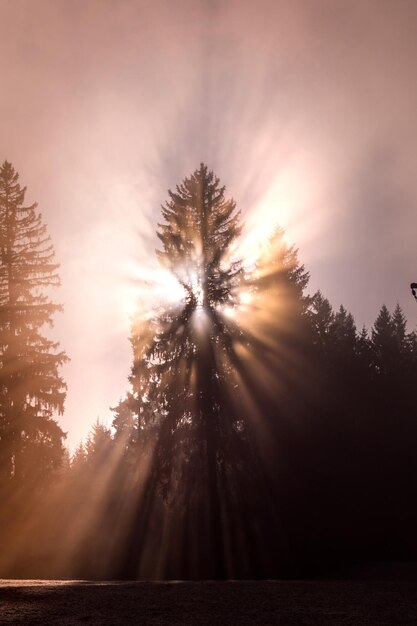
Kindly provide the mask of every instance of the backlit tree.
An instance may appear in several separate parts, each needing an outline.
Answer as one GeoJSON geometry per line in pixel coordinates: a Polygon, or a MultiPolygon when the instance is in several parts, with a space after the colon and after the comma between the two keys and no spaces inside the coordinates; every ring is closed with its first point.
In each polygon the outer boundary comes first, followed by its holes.
{"type": "Polygon", "coordinates": [[[64,434],[53,416],[55,412],[62,413],[66,386],[59,372],[59,368],[66,360],[65,352],[58,351],[58,344],[46,337],[43,331],[45,325],[52,326],[52,315],[62,307],[51,302],[48,295],[49,288],[59,285],[58,266],[54,260],[54,251],[36,204],[26,206],[25,201],[26,188],[20,186],[18,174],[6,160],[0,169],[0,466],[3,479],[33,477],[34,472],[43,472],[56,466],[62,457],[62,442],[64,434]]]}
{"type": "MultiPolygon", "coordinates": [[[[227,358],[227,344],[231,342],[231,335],[222,313],[225,306],[232,307],[236,298],[235,291],[243,274],[240,263],[230,258],[231,245],[240,233],[234,200],[227,200],[217,178],[203,164],[172,193],[162,211],[164,222],[158,226],[158,235],[163,247],[158,253],[160,261],[177,279],[184,289],[184,299],[178,306],[166,310],[145,327],[140,323],[134,327],[131,338],[134,354],[134,363],[130,379],[133,393],[129,400],[129,409],[135,416],[135,436],[128,438],[129,445],[142,446],[148,444],[152,447],[149,477],[145,490],[145,501],[141,503],[142,524],[147,522],[146,512],[155,498],[156,489],[168,500],[184,507],[187,515],[194,516],[201,533],[205,538],[204,555],[199,557],[201,568],[208,573],[220,575],[223,571],[222,556],[221,501],[226,482],[222,478],[231,459],[230,448],[237,439],[243,439],[239,431],[241,418],[226,398],[226,379],[232,370],[227,358]],[[205,558],[213,561],[204,563],[205,558]]],[[[122,429],[121,415],[125,415],[120,406],[115,424],[118,431],[122,429]]]]}
{"type": "MultiPolygon", "coordinates": [[[[131,535],[127,539],[125,575],[135,576],[147,570],[143,558],[149,548],[148,538],[158,526],[155,522],[160,514],[161,532],[170,548],[167,553],[177,576],[197,575],[208,577],[230,576],[258,571],[266,550],[274,551],[270,541],[267,550],[260,539],[278,535],[271,507],[271,495],[260,450],[260,431],[265,439],[265,427],[256,428],[257,411],[274,411],[276,406],[258,374],[265,372],[260,359],[285,345],[285,353],[292,349],[293,340],[284,343],[285,335],[292,337],[299,325],[296,320],[305,313],[307,302],[302,301],[302,292],[309,277],[297,263],[296,251],[282,244],[282,231],[278,230],[268,248],[269,253],[249,276],[234,252],[241,230],[235,201],[225,198],[225,189],[203,163],[196,171],[172,192],[162,209],[163,223],[159,224],[157,233],[163,248],[157,252],[161,262],[176,278],[184,290],[183,300],[173,307],[157,312],[151,320],[139,320],[133,326],[131,340],[135,360],[130,378],[131,391],[117,409],[114,424],[117,439],[127,447],[125,459],[137,458],[146,470],[131,535]],[[243,305],[252,292],[258,304],[245,315],[243,305]],[[251,317],[260,320],[256,333],[251,317]],[[158,497],[165,501],[164,514],[158,502],[158,497]]],[[[284,368],[273,370],[280,359],[266,357],[267,367],[282,378],[284,368]]],[[[156,575],[169,575],[169,569],[161,569],[156,575]]]]}

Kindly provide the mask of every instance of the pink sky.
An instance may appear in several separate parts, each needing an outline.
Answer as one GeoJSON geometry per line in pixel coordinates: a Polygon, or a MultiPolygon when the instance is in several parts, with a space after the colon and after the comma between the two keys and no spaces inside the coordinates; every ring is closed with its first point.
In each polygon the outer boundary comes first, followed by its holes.
{"type": "Polygon", "coordinates": [[[111,423],[110,405],[115,405],[126,390],[130,364],[129,317],[136,298],[144,298],[133,277],[151,263],[157,242],[153,232],[168,190],[205,161],[220,177],[241,208],[247,231],[262,236],[276,222],[283,226],[311,274],[311,292],[320,287],[336,308],[342,303],[353,312],[358,325],[372,324],[383,301],[392,309],[399,300],[413,329],[417,320],[417,310],[407,285],[417,278],[417,116],[417,42],[415,36],[417,5],[413,0],[222,1],[68,0],[0,0],[0,114],[1,159],[11,161],[28,187],[28,201],[37,201],[50,230],[61,267],[62,287],[54,298],[65,304],[65,313],[57,318],[54,333],[72,360],[62,371],[69,387],[65,414],[60,420],[72,449],[86,434],[97,417],[111,423]]]}

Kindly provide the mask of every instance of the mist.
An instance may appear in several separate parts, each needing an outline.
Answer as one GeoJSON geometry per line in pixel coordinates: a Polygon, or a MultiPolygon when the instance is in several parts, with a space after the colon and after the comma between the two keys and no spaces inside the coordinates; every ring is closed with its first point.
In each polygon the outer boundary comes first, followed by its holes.
{"type": "Polygon", "coordinates": [[[128,338],[132,316],[145,297],[140,278],[154,260],[155,230],[168,190],[203,161],[219,175],[242,213],[245,228],[242,254],[248,254],[254,241],[264,238],[277,223],[285,229],[288,242],[295,243],[311,276],[310,292],[320,287],[336,308],[343,302],[354,315],[358,325],[371,325],[384,301],[390,309],[399,301],[413,330],[417,313],[407,285],[416,278],[417,254],[415,249],[417,180],[414,155],[417,147],[416,90],[417,53],[414,29],[417,7],[413,1],[370,0],[336,4],[331,1],[266,2],[124,1],[4,0],[0,1],[1,131],[3,156],[14,164],[28,190],[28,200],[37,201],[50,231],[61,267],[62,286],[56,298],[65,304],[65,313],[57,319],[54,334],[72,359],[63,372],[68,384],[66,410],[61,422],[71,449],[84,437],[97,416],[110,423],[110,410],[125,393],[131,358],[128,338]]]}

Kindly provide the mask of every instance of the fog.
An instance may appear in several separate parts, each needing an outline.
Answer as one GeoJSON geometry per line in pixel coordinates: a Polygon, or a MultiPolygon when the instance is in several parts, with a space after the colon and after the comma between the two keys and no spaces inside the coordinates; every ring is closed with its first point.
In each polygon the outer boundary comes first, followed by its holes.
{"type": "Polygon", "coordinates": [[[383,302],[392,309],[398,300],[408,317],[410,330],[416,326],[417,312],[408,284],[417,278],[416,225],[417,71],[416,3],[411,0],[309,1],[186,1],[20,0],[0,0],[0,62],[2,81],[0,95],[2,158],[11,161],[28,188],[27,201],[37,201],[49,228],[61,267],[62,288],[53,297],[65,305],[65,313],[57,318],[54,333],[71,359],[63,373],[69,387],[65,413],[60,421],[73,448],[98,417],[111,423],[110,406],[115,405],[126,389],[131,359],[128,334],[135,305],[145,306],[153,300],[140,279],[154,263],[155,229],[167,191],[204,162],[215,171],[237,202],[245,227],[241,251],[244,256],[278,223],[300,250],[300,257],[311,274],[310,292],[320,288],[336,308],[342,303],[354,314],[358,326],[371,326],[383,302]]]}

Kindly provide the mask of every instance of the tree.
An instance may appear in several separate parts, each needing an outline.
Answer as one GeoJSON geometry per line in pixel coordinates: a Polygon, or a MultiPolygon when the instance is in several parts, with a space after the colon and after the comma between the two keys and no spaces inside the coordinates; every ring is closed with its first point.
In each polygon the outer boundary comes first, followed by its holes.
{"type": "Polygon", "coordinates": [[[85,449],[88,461],[98,463],[100,464],[105,463],[110,451],[112,440],[110,429],[108,428],[97,419],[91,429],[85,445],[85,449]]]}
{"type": "Polygon", "coordinates": [[[331,341],[332,328],[333,328],[335,321],[335,315],[329,301],[322,294],[320,290],[314,294],[312,299],[311,318],[313,334],[313,341],[315,345],[326,351],[331,341]]]}
{"type": "Polygon", "coordinates": [[[66,386],[59,372],[59,368],[67,359],[65,353],[58,350],[58,344],[44,336],[42,328],[46,325],[52,326],[52,315],[63,308],[51,302],[48,296],[49,287],[59,286],[58,265],[54,260],[54,251],[36,204],[25,206],[25,187],[21,187],[18,174],[10,163],[5,161],[0,169],[0,453],[1,473],[3,478],[23,479],[37,473],[43,473],[57,466],[60,462],[63,452],[62,442],[65,435],[53,417],[55,412],[63,413],[66,386]]]}
{"type": "MultiPolygon", "coordinates": [[[[234,305],[236,288],[242,274],[240,263],[230,259],[230,247],[240,232],[234,200],[226,200],[218,178],[203,165],[176,188],[176,192],[169,191],[169,200],[162,209],[164,223],[158,225],[158,236],[163,246],[158,255],[161,263],[174,274],[184,290],[184,299],[179,306],[156,316],[145,329],[140,322],[133,329],[131,340],[134,354],[134,363],[131,376],[132,394],[116,409],[115,428],[117,441],[134,414],[134,423],[130,425],[131,435],[124,439],[126,445],[150,456],[148,477],[144,489],[145,495],[140,507],[142,537],[146,536],[147,513],[154,505],[158,493],[178,511],[182,506],[190,517],[194,514],[205,537],[205,545],[201,542],[200,547],[205,553],[200,559],[208,574],[218,576],[225,573],[221,561],[223,553],[221,522],[221,474],[225,471],[226,459],[225,447],[231,442],[225,433],[238,430],[231,406],[226,409],[225,392],[225,375],[230,366],[224,362],[225,345],[229,340],[222,308],[234,305]]],[[[137,550],[127,549],[138,558],[137,550]]]]}
{"type": "Polygon", "coordinates": [[[349,355],[352,359],[356,344],[356,328],[353,316],[347,311],[342,304],[334,317],[333,326],[332,331],[333,329],[336,350],[345,356],[349,355]]]}
{"type": "Polygon", "coordinates": [[[134,360],[130,378],[131,391],[115,410],[115,443],[124,447],[127,468],[135,457],[144,470],[138,485],[138,505],[126,546],[125,568],[120,575],[132,577],[139,575],[219,577],[265,573],[264,563],[277,565],[274,541],[278,546],[279,526],[273,486],[276,468],[265,462],[263,453],[268,427],[270,460],[274,459],[276,450],[269,443],[279,432],[273,424],[278,404],[274,390],[288,374],[287,389],[293,389],[295,367],[288,368],[295,353],[296,337],[307,316],[308,300],[302,296],[309,276],[298,262],[296,250],[284,243],[282,230],[277,229],[252,272],[245,271],[234,252],[241,230],[235,202],[227,198],[218,178],[203,165],[172,192],[162,210],[164,222],[158,225],[158,237],[163,247],[157,253],[161,263],[176,277],[184,291],[184,298],[177,306],[157,312],[150,321],[137,320],[133,326],[131,338],[134,360]],[[167,560],[157,572],[146,569],[146,556],[150,545],[160,549],[162,539],[167,560]],[[262,376],[265,370],[270,370],[268,380],[262,376]],[[274,376],[279,377],[274,388],[274,376]]]}
{"type": "Polygon", "coordinates": [[[253,305],[243,310],[248,313],[247,320],[241,319],[246,331],[251,334],[251,348],[254,349],[253,340],[255,334],[259,339],[260,359],[264,361],[270,355],[279,368],[280,360],[287,372],[292,361],[297,369],[302,365],[300,361],[300,344],[305,338],[306,326],[311,298],[303,294],[309,280],[309,275],[299,261],[297,248],[286,244],[283,229],[276,227],[269,238],[260,248],[260,254],[253,271],[246,276],[244,285],[253,301],[253,305]]]}
{"type": "Polygon", "coordinates": [[[224,196],[225,187],[220,187],[219,179],[202,164],[200,168],[189,178],[176,188],[176,192],[169,191],[169,200],[161,211],[166,224],[158,224],[158,235],[163,247],[158,253],[161,262],[172,271],[186,291],[187,302],[193,308],[200,307],[208,311],[214,311],[217,306],[227,303],[232,298],[232,290],[240,271],[239,262],[231,262],[227,259],[231,245],[241,232],[241,228],[238,224],[239,214],[235,211],[236,205],[232,199],[226,200],[224,196]]]}
{"type": "Polygon", "coordinates": [[[382,414],[387,413],[391,415],[391,419],[395,420],[398,415],[413,415],[414,394],[413,389],[415,385],[415,337],[413,333],[407,333],[407,321],[401,307],[397,303],[392,316],[384,304],[381,309],[372,331],[372,362],[374,383],[378,390],[377,396],[381,405],[382,414]]]}
{"type": "Polygon", "coordinates": [[[391,314],[385,305],[383,305],[378,315],[371,333],[374,356],[374,363],[377,374],[386,375],[391,371],[396,350],[395,330],[391,314]]]}

